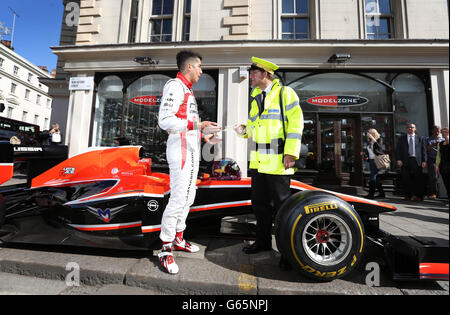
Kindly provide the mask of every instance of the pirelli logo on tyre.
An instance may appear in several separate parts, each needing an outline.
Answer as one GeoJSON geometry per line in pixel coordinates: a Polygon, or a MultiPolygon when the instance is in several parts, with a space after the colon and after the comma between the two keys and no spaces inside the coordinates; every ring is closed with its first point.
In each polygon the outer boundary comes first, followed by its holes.
{"type": "Polygon", "coordinates": [[[349,270],[348,267],[354,267],[354,266],[357,261],[357,257],[353,254],[352,260],[349,266],[344,266],[338,270],[334,271],[322,271],[315,269],[310,266],[304,264],[299,260],[297,256],[296,255],[297,260],[300,265],[302,269],[309,273],[314,274],[315,277],[322,278],[333,278],[342,276],[345,273],[349,270]]]}
{"type": "Polygon", "coordinates": [[[319,212],[336,209],[338,208],[338,206],[337,202],[333,202],[335,201],[331,202],[325,202],[314,204],[308,205],[304,207],[305,211],[306,214],[310,214],[314,213],[319,212]]]}

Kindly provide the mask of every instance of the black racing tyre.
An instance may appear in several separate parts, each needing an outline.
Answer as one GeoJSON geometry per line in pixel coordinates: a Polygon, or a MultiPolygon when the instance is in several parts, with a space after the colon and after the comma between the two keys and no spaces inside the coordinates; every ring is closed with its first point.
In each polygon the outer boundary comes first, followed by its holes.
{"type": "Polygon", "coordinates": [[[364,252],[364,242],[365,234],[362,222],[357,212],[345,201],[329,193],[318,191],[303,191],[294,194],[284,202],[277,214],[275,225],[275,233],[277,245],[280,252],[293,266],[306,276],[317,281],[330,281],[344,276],[350,273],[356,266],[364,252]]]}

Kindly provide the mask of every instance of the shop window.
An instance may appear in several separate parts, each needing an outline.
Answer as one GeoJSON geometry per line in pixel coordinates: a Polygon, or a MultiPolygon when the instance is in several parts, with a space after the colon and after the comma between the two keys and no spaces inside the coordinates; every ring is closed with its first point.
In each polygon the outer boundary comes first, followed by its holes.
{"type": "MultiPolygon", "coordinates": [[[[97,99],[95,107],[95,116],[93,124],[93,146],[118,146],[118,137],[125,138],[130,145],[138,145],[143,147],[144,157],[152,158],[152,165],[156,168],[167,168],[166,153],[166,145],[168,134],[158,126],[158,115],[163,87],[171,77],[163,74],[152,74],[138,78],[124,90],[122,80],[119,76],[108,76],[102,79],[98,87],[97,99]],[[125,98],[125,107],[121,106],[125,98]]],[[[198,82],[194,85],[193,90],[197,102],[201,120],[217,121],[217,93],[216,79],[211,75],[204,73],[198,82]]],[[[124,78],[128,78],[130,74],[124,74],[124,78]]],[[[204,167],[206,162],[202,161],[204,167]]]]}
{"type": "MultiPolygon", "coordinates": [[[[161,94],[166,81],[170,79],[168,76],[155,74],[146,76],[133,83],[127,90],[127,94],[128,104],[125,117],[126,125],[124,133],[125,137],[131,140],[131,144],[138,145],[142,145],[144,149],[144,156],[152,158],[152,162],[155,167],[167,167],[166,154],[166,143],[168,136],[167,132],[160,129],[158,125],[158,116],[161,94]],[[135,99],[134,103],[129,100],[135,99]],[[144,105],[135,103],[144,103],[144,105]]],[[[213,77],[208,74],[203,74],[198,82],[194,85],[193,90],[198,106],[199,114],[201,120],[217,121],[217,106],[216,83],[213,77]]]]}
{"type": "Polygon", "coordinates": [[[152,12],[150,20],[150,42],[163,42],[172,41],[172,28],[174,8],[174,0],[152,0],[152,12]]]}
{"type": "Polygon", "coordinates": [[[310,38],[309,23],[309,6],[308,4],[309,0],[282,0],[282,11],[281,20],[282,38],[283,40],[306,39],[310,38]]]}
{"type": "Polygon", "coordinates": [[[122,112],[123,92],[122,94],[123,85],[122,80],[116,76],[107,76],[99,83],[95,109],[93,127],[94,133],[93,146],[116,146],[115,140],[120,136],[122,118],[122,112]]]}
{"type": "Polygon", "coordinates": [[[317,126],[316,115],[309,113],[304,113],[304,128],[302,137],[301,141],[302,147],[306,146],[308,154],[305,164],[305,169],[315,169],[317,166],[317,157],[316,155],[317,147],[316,130],[317,126]]]}
{"type": "Polygon", "coordinates": [[[193,86],[193,90],[198,106],[199,113],[201,120],[206,121],[217,121],[217,92],[216,82],[212,76],[208,74],[203,74],[198,82],[193,86]]]}
{"type": "Polygon", "coordinates": [[[161,95],[164,85],[171,78],[165,75],[154,74],[143,77],[137,80],[128,87],[127,92],[127,103],[124,120],[125,122],[124,137],[128,139],[132,145],[139,145],[143,146],[145,156],[152,158],[154,164],[167,164],[165,154],[167,137],[167,133],[159,128],[158,123],[158,115],[161,95]]]}
{"type": "Polygon", "coordinates": [[[416,75],[405,73],[396,77],[393,81],[392,85],[394,86],[395,90],[393,97],[395,124],[395,130],[396,136],[400,136],[401,134],[406,132],[406,125],[410,122],[416,124],[417,133],[423,136],[428,136],[429,131],[428,120],[428,114],[427,101],[424,83],[416,75]]]}
{"type": "Polygon", "coordinates": [[[390,0],[365,0],[365,10],[366,32],[366,39],[388,39],[393,37],[393,18],[391,2],[390,0]]]}

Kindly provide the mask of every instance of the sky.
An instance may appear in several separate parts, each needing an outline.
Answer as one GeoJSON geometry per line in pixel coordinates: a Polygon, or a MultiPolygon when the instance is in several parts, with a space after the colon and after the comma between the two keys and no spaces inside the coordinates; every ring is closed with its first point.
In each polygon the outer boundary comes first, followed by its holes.
{"type": "MultiPolygon", "coordinates": [[[[59,45],[60,36],[63,12],[64,8],[61,0],[0,0],[0,22],[3,22],[3,26],[12,28],[13,24],[13,13],[9,7],[10,7],[19,15],[15,21],[14,37],[13,42],[14,51],[32,63],[37,66],[47,66],[49,72],[56,68],[57,56],[52,53],[50,47],[59,45]]],[[[2,38],[6,40],[11,40],[11,35],[7,35],[2,38]]]]}

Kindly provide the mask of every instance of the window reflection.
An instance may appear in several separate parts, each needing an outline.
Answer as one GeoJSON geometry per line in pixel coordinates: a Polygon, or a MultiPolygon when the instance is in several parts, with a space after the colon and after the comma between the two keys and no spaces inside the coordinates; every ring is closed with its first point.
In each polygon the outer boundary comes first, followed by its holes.
{"type": "Polygon", "coordinates": [[[400,136],[400,134],[405,133],[405,129],[408,122],[412,122],[415,123],[417,129],[417,133],[423,136],[428,136],[428,131],[429,129],[427,115],[427,101],[424,84],[415,74],[404,73],[406,74],[401,74],[394,79],[393,84],[395,91],[393,95],[393,101],[395,108],[395,131],[397,136],[400,136]]]}
{"type": "MultiPolygon", "coordinates": [[[[157,168],[167,167],[166,154],[166,142],[168,137],[167,133],[158,127],[158,116],[161,96],[164,85],[171,77],[161,74],[150,74],[139,78],[129,85],[124,94],[122,79],[117,76],[107,76],[99,83],[93,125],[93,146],[118,146],[118,137],[124,137],[132,145],[142,146],[144,150],[144,157],[152,157],[152,165],[157,168]],[[123,116],[122,114],[124,97],[126,101],[123,116]]],[[[204,73],[197,84],[192,88],[197,101],[201,120],[217,121],[217,90],[216,81],[213,76],[204,73]]]]}
{"type": "Polygon", "coordinates": [[[115,146],[115,139],[120,136],[122,109],[123,95],[122,91],[123,87],[122,80],[116,76],[107,76],[99,83],[94,116],[94,137],[93,146],[115,146]]]}
{"type": "Polygon", "coordinates": [[[144,154],[152,158],[155,164],[166,164],[165,153],[165,146],[167,139],[167,133],[162,131],[158,125],[158,115],[160,102],[160,98],[164,85],[171,77],[163,75],[155,74],[145,76],[139,79],[129,86],[127,90],[127,105],[125,117],[125,123],[124,136],[130,140],[130,144],[135,145],[142,145],[144,149],[144,154]]]}

